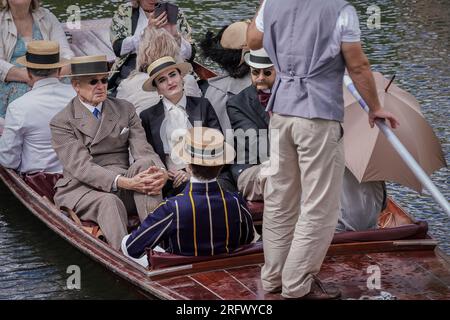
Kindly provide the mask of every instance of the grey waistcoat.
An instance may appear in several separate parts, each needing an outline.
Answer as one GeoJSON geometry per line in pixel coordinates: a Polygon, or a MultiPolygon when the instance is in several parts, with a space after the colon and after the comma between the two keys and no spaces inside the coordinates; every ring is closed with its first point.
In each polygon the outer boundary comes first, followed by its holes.
{"type": "Polygon", "coordinates": [[[333,58],[329,47],[340,11],[349,3],[343,0],[266,0],[264,15],[264,47],[275,66],[277,74],[272,96],[267,109],[279,114],[306,118],[310,119],[317,118],[330,120],[343,121],[343,92],[342,85],[345,65],[342,53],[333,58]]]}

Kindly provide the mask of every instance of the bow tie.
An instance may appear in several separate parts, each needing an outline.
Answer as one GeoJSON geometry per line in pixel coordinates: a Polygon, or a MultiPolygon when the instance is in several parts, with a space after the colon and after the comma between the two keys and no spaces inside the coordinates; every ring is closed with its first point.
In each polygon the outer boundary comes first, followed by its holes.
{"type": "Polygon", "coordinates": [[[264,108],[268,106],[267,105],[271,96],[271,93],[267,93],[259,90],[257,91],[258,99],[264,108]]]}

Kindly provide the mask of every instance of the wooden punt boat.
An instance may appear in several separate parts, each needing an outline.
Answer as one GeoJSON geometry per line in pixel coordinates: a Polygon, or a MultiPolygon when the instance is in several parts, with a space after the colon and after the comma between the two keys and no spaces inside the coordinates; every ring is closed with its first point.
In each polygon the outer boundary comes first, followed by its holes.
{"type": "MultiPolygon", "coordinates": [[[[205,299],[212,300],[276,300],[281,298],[279,294],[271,294],[263,292],[260,277],[260,269],[264,261],[261,245],[257,244],[232,255],[218,256],[213,259],[190,259],[168,255],[151,255],[152,269],[146,269],[127,258],[87,232],[54,206],[52,202],[41,196],[28,186],[18,174],[11,170],[0,167],[0,178],[16,197],[36,216],[60,236],[89,257],[134,286],[145,296],[160,299],[183,300],[205,299]]],[[[436,241],[427,235],[427,225],[423,222],[416,222],[391,199],[380,219],[383,228],[365,232],[347,232],[336,235],[324,261],[319,277],[341,290],[343,299],[426,299],[445,300],[450,299],[450,258],[438,248],[436,241]],[[378,272],[380,283],[376,280],[378,272]]],[[[93,39],[85,41],[89,35],[105,39],[106,30],[100,26],[107,26],[105,20],[89,22],[90,29],[72,32],[72,45],[78,54],[98,54],[105,51],[98,51],[90,46],[90,52],[83,51],[88,43],[97,45],[93,39]]],[[[194,64],[194,69],[201,78],[207,78],[215,74],[198,64],[194,64]]]]}

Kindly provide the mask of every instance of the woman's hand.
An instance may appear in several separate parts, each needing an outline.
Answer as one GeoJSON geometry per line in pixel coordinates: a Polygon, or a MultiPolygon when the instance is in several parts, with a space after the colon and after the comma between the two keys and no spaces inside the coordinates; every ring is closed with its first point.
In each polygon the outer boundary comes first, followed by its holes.
{"type": "Polygon", "coordinates": [[[170,170],[169,173],[169,177],[172,181],[173,179],[173,187],[176,188],[180,186],[185,182],[189,181],[190,177],[190,174],[183,170],[170,170]]]}
{"type": "Polygon", "coordinates": [[[155,12],[152,12],[149,17],[148,21],[148,25],[156,28],[157,29],[164,27],[167,23],[168,24],[167,14],[168,13],[164,12],[162,14],[155,18],[154,13],[155,12]]]}

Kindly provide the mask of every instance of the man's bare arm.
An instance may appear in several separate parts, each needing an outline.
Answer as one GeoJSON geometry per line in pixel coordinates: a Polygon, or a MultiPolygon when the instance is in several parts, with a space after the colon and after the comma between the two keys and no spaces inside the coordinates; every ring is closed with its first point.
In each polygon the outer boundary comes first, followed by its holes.
{"type": "MultiPolygon", "coordinates": [[[[264,34],[260,31],[257,29],[255,21],[260,9],[261,5],[260,6],[257,11],[249,26],[247,30],[247,43],[248,47],[252,50],[257,50],[262,48],[263,46],[263,40],[264,34]]],[[[259,4],[262,4],[262,0],[261,3],[259,4]]]]}
{"type": "Polygon", "coordinates": [[[389,120],[392,128],[396,128],[399,124],[395,116],[381,108],[381,105],[379,101],[376,87],[368,59],[364,53],[360,42],[344,42],[341,46],[342,51],[346,64],[347,69],[350,77],[353,81],[357,90],[361,95],[361,96],[368,105],[370,110],[369,119],[370,126],[373,127],[375,119],[378,118],[389,120]]]}

